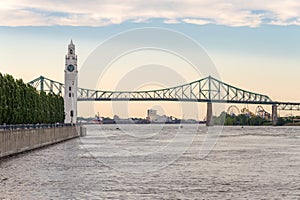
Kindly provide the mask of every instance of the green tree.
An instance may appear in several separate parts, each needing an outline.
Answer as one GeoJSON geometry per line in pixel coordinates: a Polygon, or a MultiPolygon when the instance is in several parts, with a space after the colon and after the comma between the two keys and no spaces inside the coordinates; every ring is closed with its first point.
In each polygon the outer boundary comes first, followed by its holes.
{"type": "Polygon", "coordinates": [[[16,124],[39,123],[54,123],[58,122],[63,123],[64,121],[64,102],[62,97],[57,95],[51,94],[47,94],[44,92],[38,92],[35,88],[28,84],[25,84],[22,79],[16,80],[10,75],[2,75],[0,72],[0,124],[16,124]]]}

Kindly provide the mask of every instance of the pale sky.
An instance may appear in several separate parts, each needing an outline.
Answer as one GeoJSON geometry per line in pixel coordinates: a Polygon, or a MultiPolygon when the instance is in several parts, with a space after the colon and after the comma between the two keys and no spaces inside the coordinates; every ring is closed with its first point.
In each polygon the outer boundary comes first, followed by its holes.
{"type": "MultiPolygon", "coordinates": [[[[174,30],[186,35],[200,44],[205,50],[214,63],[223,81],[244,89],[268,95],[274,100],[300,102],[299,80],[300,70],[300,1],[294,0],[281,1],[277,0],[253,1],[220,0],[180,1],[140,1],[104,1],[54,0],[50,1],[42,0],[1,0],[0,5],[0,72],[11,74],[17,78],[23,78],[26,83],[41,75],[63,83],[64,57],[67,51],[67,46],[71,39],[75,42],[80,68],[90,53],[104,41],[114,35],[131,29],[147,27],[159,27],[174,30]]],[[[148,104],[132,114],[145,117],[145,108],[155,106],[148,104]]],[[[112,115],[105,103],[101,103],[104,116],[112,115]]],[[[80,104],[79,113],[84,113],[84,106],[80,104]]],[[[166,114],[177,115],[179,111],[175,112],[166,114]]],[[[108,88],[96,88],[104,90],[108,88]]]]}

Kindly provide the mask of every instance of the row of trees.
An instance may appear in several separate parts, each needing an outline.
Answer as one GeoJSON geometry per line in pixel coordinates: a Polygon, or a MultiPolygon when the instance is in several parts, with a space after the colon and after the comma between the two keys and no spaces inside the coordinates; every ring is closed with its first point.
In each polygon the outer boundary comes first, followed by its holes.
{"type": "Polygon", "coordinates": [[[63,123],[64,119],[64,102],[62,97],[57,95],[51,94],[47,94],[44,92],[38,92],[35,88],[28,84],[25,84],[22,79],[15,80],[11,75],[2,75],[0,72],[0,124],[25,124],[48,123],[63,123]]]}
{"type": "Polygon", "coordinates": [[[253,125],[257,126],[262,125],[266,125],[269,123],[270,125],[270,122],[258,116],[251,116],[251,117],[244,114],[237,115],[230,115],[225,112],[222,112],[218,117],[214,117],[213,120],[215,125],[253,125]]]}

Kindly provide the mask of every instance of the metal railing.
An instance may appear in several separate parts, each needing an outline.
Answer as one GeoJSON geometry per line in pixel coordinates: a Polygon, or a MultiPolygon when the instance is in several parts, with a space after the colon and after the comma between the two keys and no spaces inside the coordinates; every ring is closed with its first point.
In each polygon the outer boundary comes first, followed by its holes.
{"type": "Polygon", "coordinates": [[[0,130],[14,130],[31,129],[49,128],[60,127],[64,127],[75,126],[75,124],[68,124],[60,123],[56,123],[54,124],[22,124],[8,125],[6,124],[0,125],[0,130]]]}

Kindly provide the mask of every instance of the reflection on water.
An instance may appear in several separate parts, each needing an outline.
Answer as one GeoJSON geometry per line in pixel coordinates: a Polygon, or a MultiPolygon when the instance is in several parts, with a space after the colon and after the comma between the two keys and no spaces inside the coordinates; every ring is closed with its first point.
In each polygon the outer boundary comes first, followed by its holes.
{"type": "MultiPolygon", "coordinates": [[[[199,159],[199,151],[205,137],[206,127],[199,127],[196,131],[192,143],[183,154],[177,155],[176,147],[180,148],[188,144],[184,137],[173,143],[178,126],[174,125],[165,126],[155,133],[150,134],[143,128],[139,129],[141,136],[136,132],[129,133],[118,129],[112,125],[104,125],[100,131],[93,126],[88,127],[88,138],[72,140],[49,147],[0,161],[0,199],[88,199],[111,198],[125,199],[130,198],[146,199],[163,198],[234,199],[246,198],[251,199],[274,199],[300,199],[300,127],[225,127],[213,151],[203,159],[199,159]],[[138,170],[145,165],[147,173],[134,173],[134,169],[138,170]],[[167,144],[173,144],[165,151],[167,144]]],[[[189,131],[184,130],[182,134],[189,138],[189,131]]]]}

